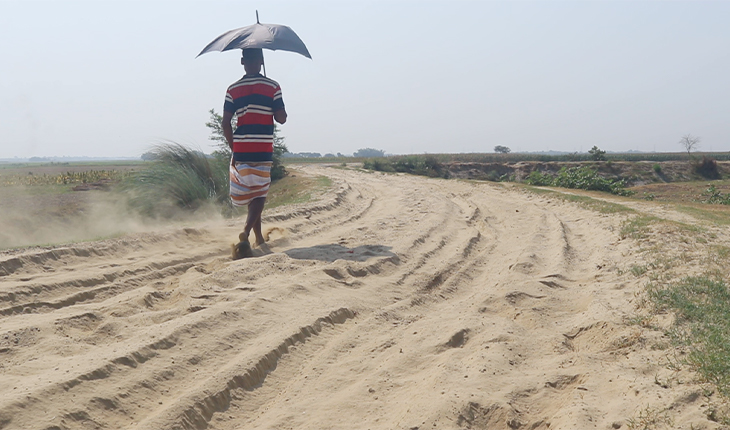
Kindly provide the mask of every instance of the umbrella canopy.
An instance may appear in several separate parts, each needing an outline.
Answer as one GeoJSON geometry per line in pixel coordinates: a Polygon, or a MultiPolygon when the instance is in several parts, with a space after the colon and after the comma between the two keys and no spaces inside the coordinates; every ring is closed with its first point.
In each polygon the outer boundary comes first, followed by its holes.
{"type": "Polygon", "coordinates": [[[225,51],[233,49],[261,48],[272,50],[283,50],[298,53],[308,58],[312,58],[306,46],[294,31],[287,26],[274,24],[262,24],[257,22],[256,24],[229,31],[221,35],[214,40],[203,49],[198,56],[211,51],[225,51]]]}

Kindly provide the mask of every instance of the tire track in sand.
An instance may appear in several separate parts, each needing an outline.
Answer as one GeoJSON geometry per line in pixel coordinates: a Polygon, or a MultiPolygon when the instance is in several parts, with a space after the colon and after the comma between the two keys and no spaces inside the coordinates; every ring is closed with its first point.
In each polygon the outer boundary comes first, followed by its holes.
{"type": "MultiPolygon", "coordinates": [[[[0,428],[57,429],[113,428],[177,429],[316,428],[424,429],[428,428],[553,429],[607,428],[633,414],[638,401],[656,401],[657,387],[637,333],[622,321],[633,309],[629,301],[639,284],[615,272],[628,248],[612,231],[620,219],[596,215],[583,209],[495,184],[449,181],[307,166],[304,171],[332,177],[337,190],[320,202],[272,211],[263,222],[288,231],[288,235],[269,244],[273,253],[232,263],[214,250],[237,230],[234,224],[211,227],[207,236],[193,240],[195,250],[166,256],[150,243],[139,247],[147,265],[193,264],[168,275],[133,281],[155,271],[130,268],[123,251],[96,256],[95,262],[69,254],[45,264],[40,257],[9,265],[5,278],[17,283],[6,293],[50,303],[76,293],[73,276],[63,279],[43,269],[43,265],[74,265],[79,279],[98,279],[92,289],[129,281],[130,287],[97,300],[78,301],[58,309],[26,314],[9,313],[0,320],[0,343],[0,372],[13,387],[0,386],[0,428]],[[20,277],[32,277],[37,292],[22,289],[20,277]],[[100,280],[108,273],[120,273],[114,281],[100,280]]],[[[693,398],[686,392],[663,392],[668,401],[693,398]]]]}

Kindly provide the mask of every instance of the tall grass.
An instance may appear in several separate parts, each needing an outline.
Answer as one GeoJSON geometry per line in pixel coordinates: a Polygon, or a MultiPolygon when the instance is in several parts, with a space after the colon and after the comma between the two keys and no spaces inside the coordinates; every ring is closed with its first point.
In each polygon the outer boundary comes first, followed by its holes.
{"type": "Polygon", "coordinates": [[[228,190],[229,185],[228,168],[228,160],[223,157],[210,158],[201,152],[186,147],[176,143],[163,143],[155,146],[150,152],[152,163],[148,168],[131,176],[124,182],[122,189],[131,195],[129,203],[133,208],[148,216],[163,217],[173,217],[181,210],[195,210],[211,203],[226,207],[230,206],[228,190]]]}

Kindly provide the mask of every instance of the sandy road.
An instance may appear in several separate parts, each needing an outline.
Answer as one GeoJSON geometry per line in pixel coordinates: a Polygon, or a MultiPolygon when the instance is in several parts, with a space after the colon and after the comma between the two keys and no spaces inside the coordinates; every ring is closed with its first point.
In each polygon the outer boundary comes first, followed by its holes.
{"type": "Polygon", "coordinates": [[[257,258],[230,262],[226,244],[233,241],[240,226],[220,221],[187,229],[6,256],[0,262],[0,429],[460,429],[589,429],[628,428],[628,420],[657,409],[670,416],[665,428],[720,428],[705,416],[699,387],[689,383],[666,388],[655,382],[663,375],[662,351],[653,348],[662,335],[628,324],[641,283],[625,273],[632,261],[635,244],[618,239],[619,216],[601,215],[561,201],[496,184],[438,180],[308,166],[306,173],[331,176],[336,189],[317,203],[269,212],[264,224],[279,228],[257,258]]]}

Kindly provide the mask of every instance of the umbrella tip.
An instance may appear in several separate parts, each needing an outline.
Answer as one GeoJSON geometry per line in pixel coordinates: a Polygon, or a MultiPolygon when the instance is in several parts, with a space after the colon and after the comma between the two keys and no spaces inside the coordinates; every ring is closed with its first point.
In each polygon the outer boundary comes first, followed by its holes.
{"type": "Polygon", "coordinates": [[[256,10],[256,14],[257,24],[260,24],[259,19],[258,10],[256,10]]]}

